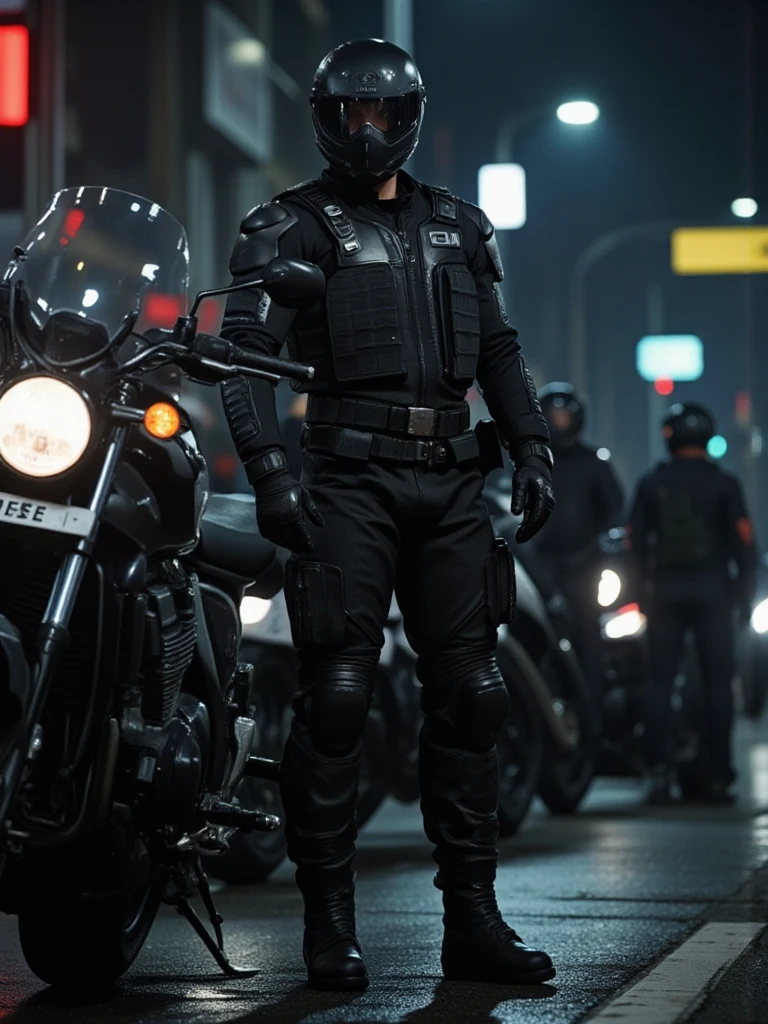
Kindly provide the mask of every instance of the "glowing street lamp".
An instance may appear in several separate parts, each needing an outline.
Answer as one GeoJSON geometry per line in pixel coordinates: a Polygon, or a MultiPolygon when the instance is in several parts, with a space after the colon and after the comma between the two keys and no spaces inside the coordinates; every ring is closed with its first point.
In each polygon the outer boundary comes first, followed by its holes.
{"type": "Polygon", "coordinates": [[[594,103],[590,101],[579,100],[567,102],[558,106],[556,113],[558,119],[565,124],[576,125],[584,125],[593,123],[598,119],[600,114],[599,107],[594,103]]]}
{"type": "Polygon", "coordinates": [[[758,205],[756,201],[750,197],[742,197],[734,200],[731,205],[731,210],[734,216],[747,219],[752,217],[757,213],[758,205]]]}

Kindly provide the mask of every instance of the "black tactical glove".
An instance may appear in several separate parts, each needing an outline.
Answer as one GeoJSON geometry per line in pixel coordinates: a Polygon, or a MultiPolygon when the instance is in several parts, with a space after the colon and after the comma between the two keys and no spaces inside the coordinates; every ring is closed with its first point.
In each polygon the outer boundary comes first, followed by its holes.
{"type": "Polygon", "coordinates": [[[276,545],[287,548],[295,553],[308,552],[314,548],[305,520],[305,513],[316,526],[323,526],[324,522],[306,488],[302,486],[288,470],[285,454],[281,449],[273,449],[246,463],[245,467],[248,478],[255,491],[258,528],[262,536],[276,545]]]}
{"type": "Polygon", "coordinates": [[[554,508],[554,497],[551,477],[552,455],[546,445],[535,442],[524,442],[511,452],[516,466],[513,482],[513,490],[511,510],[514,515],[523,515],[523,521],[516,533],[516,542],[524,543],[532,538],[546,523],[554,508]]]}

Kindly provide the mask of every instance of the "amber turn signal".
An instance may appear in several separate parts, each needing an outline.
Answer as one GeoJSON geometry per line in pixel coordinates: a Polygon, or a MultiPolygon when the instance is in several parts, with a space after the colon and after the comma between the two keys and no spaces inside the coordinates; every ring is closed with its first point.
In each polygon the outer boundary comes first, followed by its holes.
{"type": "Polygon", "coordinates": [[[181,425],[179,410],[171,403],[159,402],[153,404],[145,411],[143,423],[149,434],[156,438],[163,439],[169,439],[175,436],[181,425]]]}

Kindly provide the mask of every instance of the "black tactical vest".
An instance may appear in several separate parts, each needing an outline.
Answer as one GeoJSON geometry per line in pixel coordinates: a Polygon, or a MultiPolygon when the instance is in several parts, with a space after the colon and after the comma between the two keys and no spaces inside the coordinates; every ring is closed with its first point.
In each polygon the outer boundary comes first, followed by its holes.
{"type": "Polygon", "coordinates": [[[277,196],[276,200],[289,199],[312,210],[335,241],[336,268],[328,280],[326,295],[327,337],[302,329],[302,318],[298,317],[289,343],[293,357],[316,366],[318,380],[335,381],[341,385],[377,379],[403,379],[407,375],[406,346],[431,347],[439,365],[439,372],[460,386],[468,387],[474,379],[480,346],[480,325],[476,290],[466,251],[467,239],[462,237],[458,200],[445,190],[417,184],[417,188],[427,188],[432,200],[432,216],[418,230],[419,251],[414,253],[406,235],[365,216],[365,211],[353,210],[318,181],[310,181],[277,196]],[[425,324],[417,312],[419,291],[425,292],[430,321],[425,324]]]}

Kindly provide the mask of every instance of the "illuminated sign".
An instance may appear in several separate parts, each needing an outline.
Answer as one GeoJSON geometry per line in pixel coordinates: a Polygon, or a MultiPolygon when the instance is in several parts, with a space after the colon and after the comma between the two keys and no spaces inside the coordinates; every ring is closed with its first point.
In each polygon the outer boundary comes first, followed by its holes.
{"type": "Polygon", "coordinates": [[[680,228],[671,233],[671,258],[672,268],[676,274],[685,275],[768,273],[768,227],[750,226],[709,228],[680,228]]]}
{"type": "Polygon", "coordinates": [[[666,381],[692,381],[701,378],[704,368],[704,353],[701,339],[693,335],[656,335],[643,337],[637,344],[636,353],[636,365],[639,375],[648,382],[666,381]]]}

